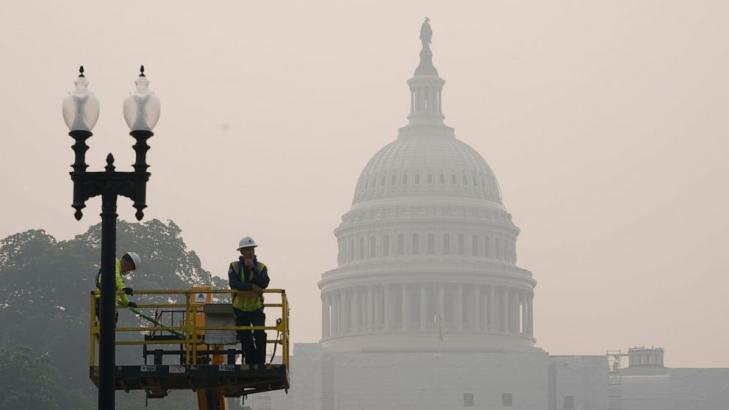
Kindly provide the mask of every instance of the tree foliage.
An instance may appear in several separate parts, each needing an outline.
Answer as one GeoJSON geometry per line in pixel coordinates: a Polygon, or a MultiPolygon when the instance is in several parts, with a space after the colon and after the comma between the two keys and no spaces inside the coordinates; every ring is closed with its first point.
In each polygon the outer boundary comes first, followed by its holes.
{"type": "Polygon", "coordinates": [[[35,355],[31,349],[25,348],[8,348],[0,347],[0,386],[3,386],[3,393],[0,397],[0,409],[53,409],[82,408],[90,406],[89,399],[77,390],[65,388],[61,383],[62,379],[49,360],[49,354],[35,355]]]}

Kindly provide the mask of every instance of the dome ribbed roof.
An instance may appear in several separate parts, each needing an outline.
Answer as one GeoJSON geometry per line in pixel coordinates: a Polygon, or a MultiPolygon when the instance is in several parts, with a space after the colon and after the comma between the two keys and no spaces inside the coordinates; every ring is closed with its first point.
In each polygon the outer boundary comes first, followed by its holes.
{"type": "Polygon", "coordinates": [[[353,203],[376,199],[420,195],[439,195],[453,197],[463,197],[483,199],[501,204],[501,193],[493,172],[478,152],[466,144],[451,136],[424,136],[410,135],[401,137],[382,148],[368,163],[361,174],[357,184],[353,203]]]}

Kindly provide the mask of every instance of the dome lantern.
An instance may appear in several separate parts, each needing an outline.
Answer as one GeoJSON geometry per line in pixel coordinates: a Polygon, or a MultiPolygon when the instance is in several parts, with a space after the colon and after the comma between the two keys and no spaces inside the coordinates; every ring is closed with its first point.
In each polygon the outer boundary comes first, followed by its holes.
{"type": "Polygon", "coordinates": [[[438,71],[434,66],[432,60],[432,52],[430,48],[430,44],[432,40],[432,30],[427,16],[421,27],[420,34],[420,38],[422,45],[419,64],[416,69],[413,77],[408,81],[411,91],[411,110],[408,117],[409,121],[409,126],[427,125],[444,127],[441,99],[443,85],[446,82],[438,76],[438,71]]]}

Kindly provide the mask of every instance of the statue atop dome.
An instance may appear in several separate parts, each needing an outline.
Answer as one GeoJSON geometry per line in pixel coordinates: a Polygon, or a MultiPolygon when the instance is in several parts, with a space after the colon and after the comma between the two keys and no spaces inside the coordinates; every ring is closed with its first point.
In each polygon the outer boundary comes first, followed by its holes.
{"type": "Polygon", "coordinates": [[[420,62],[415,71],[415,75],[438,75],[438,73],[432,62],[432,53],[430,49],[430,44],[432,40],[432,30],[429,21],[430,21],[427,16],[421,27],[420,34],[420,38],[422,45],[422,49],[420,53],[420,62]]]}
{"type": "Polygon", "coordinates": [[[427,16],[421,27],[420,34],[420,39],[422,43],[424,48],[428,47],[432,40],[432,30],[430,26],[429,21],[430,21],[427,16]]]}

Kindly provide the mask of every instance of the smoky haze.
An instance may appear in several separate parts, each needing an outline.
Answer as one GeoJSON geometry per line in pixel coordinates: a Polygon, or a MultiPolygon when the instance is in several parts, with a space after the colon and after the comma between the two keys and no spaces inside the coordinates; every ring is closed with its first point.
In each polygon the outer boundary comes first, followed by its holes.
{"type": "MultiPolygon", "coordinates": [[[[321,335],[319,282],[322,273],[337,266],[337,244],[332,232],[351,206],[355,185],[367,161],[405,125],[410,103],[407,83],[418,61],[418,28],[424,15],[432,18],[434,62],[445,81],[442,105],[446,123],[487,161],[499,182],[505,206],[521,230],[517,242],[518,265],[531,271],[536,279],[534,314],[536,344],[552,354],[601,354],[608,349],[656,345],[666,348],[666,365],[673,367],[729,367],[727,285],[729,217],[729,147],[728,136],[729,3],[722,1],[468,2],[404,1],[378,4],[362,1],[268,3],[218,2],[208,5],[175,1],[106,3],[46,1],[4,1],[0,7],[1,92],[0,120],[4,126],[0,164],[4,200],[0,202],[0,237],[31,228],[42,228],[60,238],[70,238],[98,221],[99,200],[89,201],[82,223],[72,219],[70,168],[73,156],[59,107],[82,63],[102,109],[86,159],[92,169],[101,169],[106,152],[114,152],[119,170],[134,159],[121,107],[141,64],[162,103],[162,117],[151,141],[147,218],[174,219],[206,269],[223,276],[241,236],[252,235],[260,245],[258,255],[269,267],[273,287],[286,288],[292,302],[292,336],[295,342],[316,342],[321,335]]],[[[133,220],[132,204],[121,200],[120,218],[133,220]]]]}

